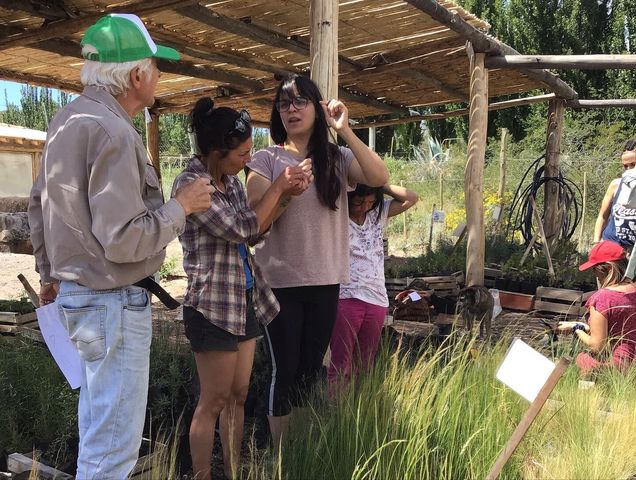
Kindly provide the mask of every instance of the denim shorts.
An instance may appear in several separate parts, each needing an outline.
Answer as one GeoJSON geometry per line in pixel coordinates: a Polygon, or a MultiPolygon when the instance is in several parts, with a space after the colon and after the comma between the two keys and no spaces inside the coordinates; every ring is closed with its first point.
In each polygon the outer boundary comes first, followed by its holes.
{"type": "Polygon", "coordinates": [[[208,320],[203,314],[192,307],[186,306],[183,307],[183,314],[185,330],[185,334],[189,341],[194,352],[201,353],[209,351],[238,351],[238,344],[245,341],[262,336],[261,327],[256,319],[252,301],[251,289],[246,292],[246,322],[244,335],[235,335],[215,325],[212,320],[208,320]]]}

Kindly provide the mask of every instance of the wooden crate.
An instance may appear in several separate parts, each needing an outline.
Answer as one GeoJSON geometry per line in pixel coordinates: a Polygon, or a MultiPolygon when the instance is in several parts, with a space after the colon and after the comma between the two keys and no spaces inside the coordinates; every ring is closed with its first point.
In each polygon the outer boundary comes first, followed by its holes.
{"type": "MultiPolygon", "coordinates": [[[[152,445],[153,451],[145,455],[139,457],[129,477],[130,480],[150,480],[160,478],[161,472],[153,471],[153,467],[157,466],[161,461],[165,461],[167,445],[156,441],[152,445]]],[[[142,442],[141,451],[148,450],[151,444],[150,440],[143,437],[142,442]]]]}
{"type": "Polygon", "coordinates": [[[38,325],[37,317],[35,312],[25,313],[27,314],[21,314],[13,312],[0,312],[0,333],[17,334],[21,328],[28,327],[37,327],[38,325]]]}
{"type": "Polygon", "coordinates": [[[429,289],[434,290],[434,293],[440,296],[457,296],[460,290],[457,277],[453,275],[447,276],[416,277],[407,277],[407,285],[411,283],[414,280],[422,280],[428,285],[429,289]]]}
{"type": "Polygon", "coordinates": [[[582,317],[586,312],[583,299],[584,297],[584,292],[578,290],[574,290],[546,287],[538,287],[536,293],[536,298],[534,307],[537,311],[576,317],[582,317]]]}
{"type": "Polygon", "coordinates": [[[407,278],[386,278],[385,281],[385,286],[387,291],[387,295],[389,302],[389,307],[390,311],[392,310],[395,300],[396,295],[401,292],[405,290],[407,285],[407,278]]]}
{"type": "Polygon", "coordinates": [[[488,288],[495,288],[495,282],[497,278],[501,278],[503,276],[503,272],[499,269],[486,267],[484,270],[484,285],[488,288]]]}

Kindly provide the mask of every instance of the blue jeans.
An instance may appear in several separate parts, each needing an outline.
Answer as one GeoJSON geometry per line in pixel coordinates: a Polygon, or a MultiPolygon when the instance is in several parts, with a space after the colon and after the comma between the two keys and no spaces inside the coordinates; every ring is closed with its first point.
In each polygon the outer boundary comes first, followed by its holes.
{"type": "Polygon", "coordinates": [[[76,479],[89,479],[119,480],[127,478],[137,460],[142,436],[147,401],[149,366],[149,353],[152,334],[151,311],[149,297],[145,289],[133,286],[109,290],[92,290],[74,282],[62,281],[57,299],[64,322],[83,362],[83,376],[79,399],[78,420],[80,440],[76,479]]]}

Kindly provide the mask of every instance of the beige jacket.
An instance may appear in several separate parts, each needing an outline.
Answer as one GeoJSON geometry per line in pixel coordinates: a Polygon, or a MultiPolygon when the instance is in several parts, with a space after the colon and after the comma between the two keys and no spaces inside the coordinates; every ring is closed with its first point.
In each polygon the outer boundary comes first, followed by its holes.
{"type": "Polygon", "coordinates": [[[158,176],[150,164],[145,147],[130,118],[113,96],[98,87],[86,87],[81,95],[58,112],[50,123],[39,175],[32,189],[29,207],[29,221],[37,268],[42,281],[69,280],[93,289],[108,289],[129,285],[157,271],[165,258],[165,246],[184,230],[186,212],[174,198],[164,205],[158,176]]]}

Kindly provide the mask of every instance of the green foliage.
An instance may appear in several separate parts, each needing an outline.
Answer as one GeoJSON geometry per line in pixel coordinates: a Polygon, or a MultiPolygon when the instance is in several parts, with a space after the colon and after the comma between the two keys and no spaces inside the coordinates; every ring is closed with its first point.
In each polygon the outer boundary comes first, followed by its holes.
{"type": "Polygon", "coordinates": [[[269,132],[267,129],[259,128],[254,128],[252,137],[253,141],[253,151],[255,152],[261,150],[265,148],[269,145],[269,132]]]}
{"type": "Polygon", "coordinates": [[[193,387],[196,383],[196,367],[189,345],[183,341],[183,336],[179,334],[179,325],[173,322],[162,321],[153,327],[154,331],[150,355],[150,379],[148,399],[148,410],[150,418],[163,428],[175,427],[184,413],[191,415],[195,401],[195,393],[193,387]]]}
{"type": "Polygon", "coordinates": [[[21,314],[32,312],[34,312],[34,307],[30,300],[26,296],[17,300],[0,300],[0,312],[13,312],[21,314]]]}
{"type": "Polygon", "coordinates": [[[172,256],[172,257],[165,259],[163,263],[160,268],[159,273],[160,278],[163,280],[167,279],[174,275],[174,273],[178,266],[180,258],[176,256],[172,256]]]}
{"type": "Polygon", "coordinates": [[[73,459],[72,445],[77,437],[77,423],[76,419],[78,392],[71,390],[45,346],[19,337],[0,337],[0,406],[0,452],[10,453],[17,452],[30,452],[34,448],[42,449],[44,457],[59,465],[73,459]]]}
{"type": "MultiPolygon", "coordinates": [[[[325,392],[319,392],[312,405],[310,418],[292,425],[291,438],[279,461],[274,460],[275,473],[270,476],[265,472],[251,478],[305,479],[309,471],[313,480],[338,478],[357,479],[469,479],[484,478],[527,408],[527,402],[497,380],[495,373],[510,341],[505,338],[491,351],[460,342],[445,344],[441,351],[425,348],[414,354],[415,359],[389,352],[384,344],[371,371],[358,377],[337,399],[327,404],[321,399],[325,392]]],[[[591,391],[580,391],[578,385],[579,376],[575,368],[571,368],[552,392],[552,401],[556,409],[546,405],[504,468],[501,479],[630,478],[636,470],[636,447],[632,440],[636,419],[634,415],[634,368],[626,375],[611,372],[603,373],[591,391]]]]}

